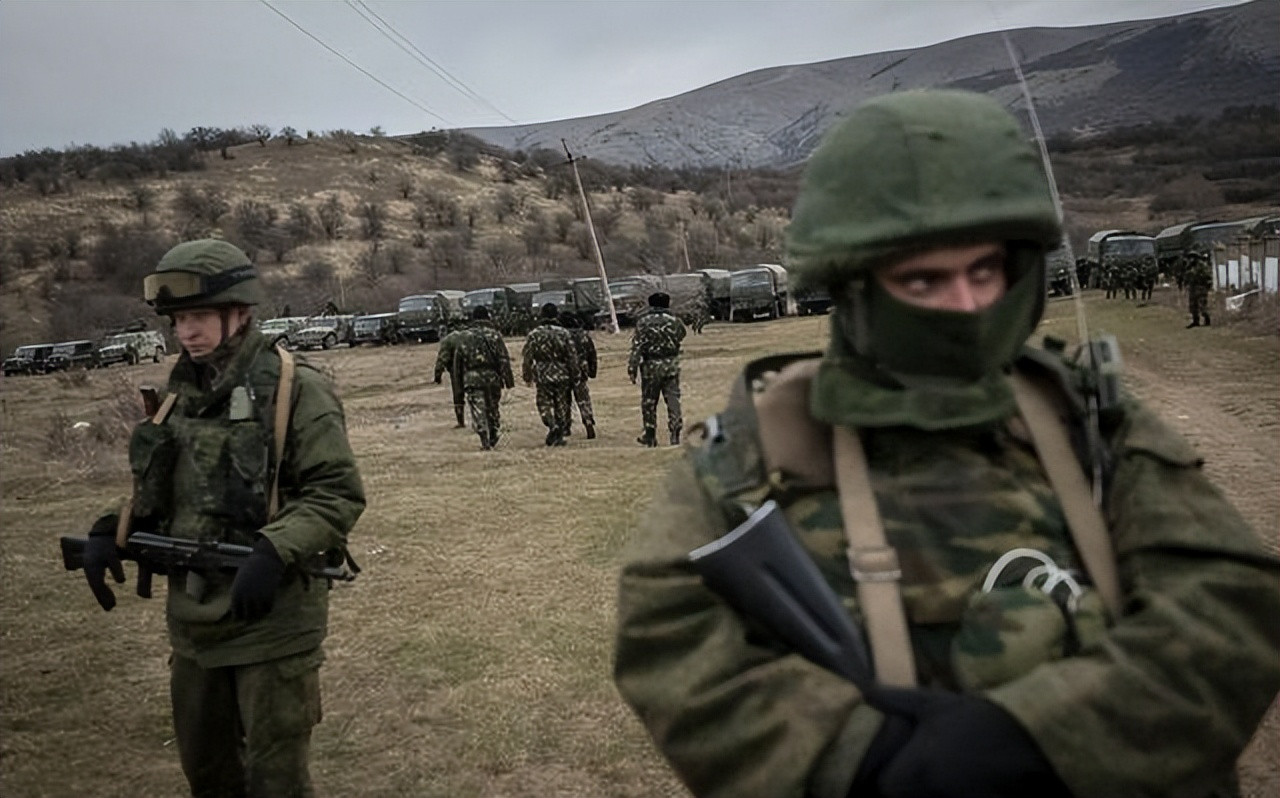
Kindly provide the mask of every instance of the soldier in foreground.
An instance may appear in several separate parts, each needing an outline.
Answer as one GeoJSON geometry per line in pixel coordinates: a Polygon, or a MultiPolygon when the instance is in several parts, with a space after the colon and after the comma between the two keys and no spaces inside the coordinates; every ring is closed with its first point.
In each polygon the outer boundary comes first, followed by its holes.
{"type": "Polygon", "coordinates": [[[489,450],[496,446],[501,431],[500,404],[502,389],[515,387],[508,348],[501,334],[492,323],[488,309],[482,305],[473,309],[469,328],[463,334],[455,351],[453,373],[461,376],[466,402],[469,408],[473,427],[480,439],[482,450],[489,450]]]}
{"type": "Polygon", "coordinates": [[[577,405],[585,430],[587,439],[594,439],[596,435],[594,412],[587,380],[596,378],[598,362],[596,346],[589,330],[583,329],[580,320],[572,314],[567,314],[560,317],[561,324],[569,333],[574,343],[578,356],[580,367],[579,377],[572,387],[572,396],[577,405]]]}
{"type": "Polygon", "coordinates": [[[454,371],[456,352],[465,332],[465,326],[460,323],[443,338],[440,342],[435,363],[433,380],[436,385],[441,383],[443,374],[448,373],[451,381],[451,391],[457,428],[465,428],[465,398],[462,375],[454,371]]]}
{"type": "Polygon", "coordinates": [[[747,367],[728,404],[673,468],[642,523],[621,572],[615,664],[617,686],[686,785],[698,796],[1202,796],[1235,794],[1234,764],[1280,686],[1280,564],[1207,478],[1192,447],[1130,396],[1114,393],[1094,427],[1081,411],[1087,375],[1052,352],[1024,348],[1044,309],[1045,253],[1062,235],[1045,176],[1018,123],[997,103],[979,94],[934,91],[897,93],[865,103],[828,135],[807,166],[787,237],[791,274],[836,296],[828,352],[766,358],[747,367]],[[716,540],[724,550],[748,539],[717,540],[769,499],[781,506],[785,536],[813,568],[808,584],[832,594],[835,611],[870,642],[862,683],[820,665],[803,632],[762,622],[764,610],[710,589],[690,552],[716,540]],[[1102,467],[1103,504],[1094,506],[1087,473],[1102,467]],[[1072,449],[1073,432],[1097,431],[1096,446],[1072,449]]]}
{"type": "Polygon", "coordinates": [[[1213,281],[1211,260],[1207,252],[1201,249],[1196,249],[1184,256],[1185,264],[1183,273],[1188,295],[1188,307],[1191,318],[1188,328],[1201,326],[1201,318],[1204,326],[1210,326],[1210,318],[1208,310],[1208,300],[1213,281]]]}
{"type": "Polygon", "coordinates": [[[264,300],[256,269],[241,251],[223,240],[185,242],[170,250],[144,282],[145,298],[159,314],[170,316],[183,353],[169,375],[168,397],[157,413],[134,430],[128,453],[136,483],[133,498],[94,523],[84,550],[84,572],[105,610],[115,604],[104,574],[123,582],[117,535],[143,530],[181,539],[252,546],[252,553],[236,572],[183,570],[169,571],[166,612],[171,646],[171,698],[178,753],[193,796],[312,797],[308,763],[310,734],[321,715],[318,673],[326,631],[329,585],[302,576],[306,563],[321,555],[345,553],[348,533],[366,505],[362,485],[346,435],[342,407],[327,379],[304,362],[281,356],[252,325],[252,309],[264,300]]]}
{"type": "Polygon", "coordinates": [[[641,382],[641,403],[643,432],[636,442],[648,447],[656,446],[657,405],[660,398],[665,400],[671,445],[678,445],[683,424],[681,409],[680,382],[680,355],[681,345],[686,333],[684,324],[669,312],[670,296],[663,292],[657,292],[647,297],[650,310],[637,321],[631,344],[627,375],[634,385],[639,374],[641,382]]]}
{"type": "MultiPolygon", "coordinates": [[[[565,446],[571,420],[572,389],[582,377],[583,370],[580,364],[576,345],[569,331],[560,325],[557,307],[549,302],[541,307],[539,324],[527,335],[522,356],[522,377],[525,383],[536,387],[536,403],[539,414],[548,431],[545,441],[546,446],[565,446]]],[[[588,425],[589,437],[593,436],[594,428],[588,425]]]]}

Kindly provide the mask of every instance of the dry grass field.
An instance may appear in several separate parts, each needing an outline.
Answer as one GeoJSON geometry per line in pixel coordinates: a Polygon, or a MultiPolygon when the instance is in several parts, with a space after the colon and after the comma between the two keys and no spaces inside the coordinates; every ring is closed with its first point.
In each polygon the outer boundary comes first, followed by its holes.
{"type": "MultiPolygon", "coordinates": [[[[330,351],[308,356],[337,379],[368,494],[369,507],[351,536],[353,554],[365,570],[356,582],[335,587],[323,679],[325,716],[314,737],[313,773],[323,796],[540,796],[676,796],[684,794],[612,687],[610,677],[615,579],[621,549],[674,449],[637,447],[640,397],[625,375],[626,336],[600,335],[601,376],[592,386],[601,438],[586,442],[579,425],[567,448],[545,449],[531,389],[520,385],[503,400],[504,437],[495,452],[482,452],[471,431],[454,429],[448,388],[430,383],[436,345],[330,351]]],[[[110,614],[100,612],[79,575],[64,573],[56,551],[58,534],[83,534],[105,501],[129,488],[124,448],[138,384],[162,384],[166,364],[2,381],[0,388],[0,793],[9,798],[185,794],[168,717],[165,633],[161,603],[126,594],[110,614]]],[[[1173,299],[1143,307],[1089,296],[1093,327],[1119,335],[1132,387],[1203,450],[1210,472],[1274,548],[1280,499],[1275,487],[1280,450],[1280,342],[1271,328],[1258,335],[1247,324],[1186,331],[1173,299]]],[[[683,381],[687,421],[702,419],[722,405],[730,380],[748,360],[768,352],[821,348],[827,336],[823,317],[749,325],[714,325],[688,340],[683,381]]],[[[1279,795],[1277,722],[1271,717],[1246,758],[1242,774],[1248,796],[1279,795]]],[[[1076,330],[1069,302],[1051,303],[1043,331],[1070,338],[1076,330]]],[[[521,339],[509,343],[518,358],[521,339]]]]}

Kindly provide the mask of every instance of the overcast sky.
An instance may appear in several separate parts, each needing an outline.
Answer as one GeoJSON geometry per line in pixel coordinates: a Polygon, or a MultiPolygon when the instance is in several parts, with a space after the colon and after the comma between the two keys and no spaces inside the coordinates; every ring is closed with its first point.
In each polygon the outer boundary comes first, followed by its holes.
{"type": "Polygon", "coordinates": [[[150,2],[27,0],[0,0],[0,156],[35,148],[153,141],[164,127],[182,134],[196,126],[235,127],[258,123],[320,132],[342,128],[364,133],[376,125],[391,135],[429,129],[539,122],[623,110],[761,68],[923,46],[985,31],[1038,26],[1073,26],[1174,15],[1231,3],[1235,0],[815,0],[591,2],[419,2],[376,0],[154,0],[150,2]]]}

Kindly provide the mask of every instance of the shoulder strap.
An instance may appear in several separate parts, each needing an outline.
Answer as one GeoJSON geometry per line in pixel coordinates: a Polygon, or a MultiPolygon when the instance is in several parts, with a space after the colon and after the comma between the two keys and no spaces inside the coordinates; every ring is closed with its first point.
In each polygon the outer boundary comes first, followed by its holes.
{"type": "Polygon", "coordinates": [[[292,386],[296,368],[294,356],[282,346],[277,345],[276,349],[281,361],[281,369],[274,400],[275,407],[273,425],[275,453],[275,464],[269,498],[268,511],[268,519],[274,518],[279,508],[279,482],[285,444],[292,407],[292,386]]]}
{"type": "Polygon", "coordinates": [[[1067,427],[1044,386],[1015,371],[1011,380],[1019,410],[1029,430],[1033,444],[1053,490],[1060,502],[1073,540],[1088,573],[1113,618],[1118,618],[1121,607],[1121,594],[1114,555],[1105,522],[1093,496],[1067,434],[1067,427]]]}
{"type": "MultiPolygon", "coordinates": [[[[124,503],[119,512],[116,533],[116,543],[118,547],[125,548],[131,530],[133,499],[131,495],[124,503]]],[[[150,424],[159,425],[164,424],[171,413],[177,399],[177,393],[169,392],[150,420],[150,424]]]]}

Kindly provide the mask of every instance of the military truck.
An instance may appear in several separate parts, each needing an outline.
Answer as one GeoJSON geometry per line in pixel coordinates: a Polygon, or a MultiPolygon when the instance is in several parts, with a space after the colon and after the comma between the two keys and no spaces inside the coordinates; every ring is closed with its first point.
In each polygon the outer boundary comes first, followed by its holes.
{"type": "Polygon", "coordinates": [[[45,363],[48,356],[54,348],[54,344],[21,345],[15,349],[13,355],[3,361],[2,368],[4,376],[41,374],[45,372],[45,363]]]}
{"type": "Polygon", "coordinates": [[[532,295],[522,296],[510,287],[499,287],[478,289],[467,292],[461,300],[461,306],[465,318],[470,318],[472,311],[477,307],[486,307],[495,326],[505,335],[523,334],[528,331],[531,321],[531,311],[528,302],[532,295]]]}
{"type": "Polygon", "coordinates": [[[729,321],[731,310],[730,300],[731,292],[731,272],[725,269],[709,268],[696,270],[696,273],[705,275],[709,280],[708,289],[710,300],[710,317],[720,321],[729,321]]]}
{"type": "Polygon", "coordinates": [[[136,325],[118,332],[107,335],[98,348],[98,366],[104,367],[117,363],[135,365],[148,358],[157,364],[167,355],[167,346],[164,336],[156,331],[143,329],[136,325]]]}
{"type": "Polygon", "coordinates": [[[461,301],[466,292],[454,290],[439,290],[423,294],[406,296],[400,300],[397,312],[397,326],[400,341],[434,342],[439,340],[447,331],[450,324],[463,318],[461,301]]]}
{"type": "Polygon", "coordinates": [[[258,329],[274,344],[279,344],[289,348],[291,345],[289,336],[307,322],[306,317],[277,317],[258,322],[258,329]]]}
{"type": "Polygon", "coordinates": [[[544,304],[554,304],[562,315],[572,315],[586,328],[596,327],[599,323],[598,315],[604,311],[603,294],[600,288],[601,282],[599,278],[557,278],[545,278],[540,283],[541,288],[532,298],[531,305],[533,313],[537,315],[544,304]]]}
{"type": "Polygon", "coordinates": [[[732,272],[730,276],[730,319],[736,321],[749,321],[761,318],[775,319],[789,314],[790,304],[787,273],[783,267],[777,264],[760,264],[732,272]]]}
{"type": "Polygon", "coordinates": [[[663,290],[670,296],[672,312],[687,324],[691,323],[695,317],[701,314],[704,320],[710,317],[711,306],[710,287],[710,276],[697,272],[683,273],[665,275],[663,279],[663,290]]]}
{"type": "Polygon", "coordinates": [[[609,288],[619,326],[633,326],[636,321],[648,308],[648,296],[664,289],[663,279],[656,275],[632,275],[614,279],[609,281],[609,288]]]}
{"type": "Polygon", "coordinates": [[[288,334],[288,346],[295,349],[331,349],[341,344],[352,345],[352,324],[354,316],[346,314],[338,314],[312,317],[308,319],[300,326],[288,334]]]}
{"type": "Polygon", "coordinates": [[[797,315],[825,314],[830,311],[833,301],[828,289],[823,286],[813,286],[801,289],[797,289],[794,293],[794,297],[797,315]]]}
{"type": "Polygon", "coordinates": [[[388,345],[397,343],[396,313],[392,312],[361,315],[355,317],[351,325],[352,331],[351,342],[352,346],[364,344],[379,345],[388,345]]]}
{"type": "Polygon", "coordinates": [[[55,344],[46,359],[44,369],[46,373],[67,370],[74,368],[81,368],[85,369],[98,367],[97,348],[92,340],[77,340],[55,344]]]}

